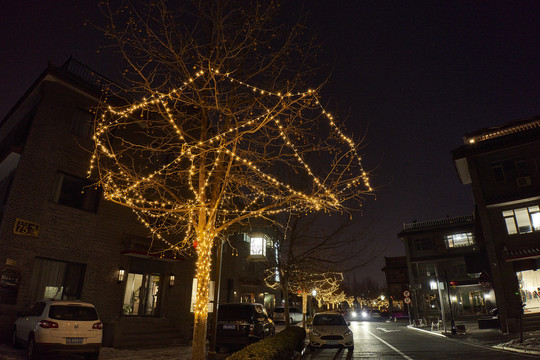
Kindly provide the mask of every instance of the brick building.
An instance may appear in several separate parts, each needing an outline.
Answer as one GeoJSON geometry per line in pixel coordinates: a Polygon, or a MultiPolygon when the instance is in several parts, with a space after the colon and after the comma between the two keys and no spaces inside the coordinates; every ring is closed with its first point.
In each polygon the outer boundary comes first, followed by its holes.
{"type": "Polygon", "coordinates": [[[504,331],[518,331],[523,303],[525,312],[524,324],[526,329],[540,329],[540,277],[538,273],[540,254],[540,170],[540,116],[514,121],[498,126],[479,130],[464,137],[464,145],[453,151],[453,158],[461,183],[471,185],[485,241],[494,283],[501,328],[504,331]]]}
{"type": "MultiPolygon", "coordinates": [[[[102,96],[101,87],[114,85],[77,61],[71,60],[61,67],[49,66],[0,123],[0,280],[0,337],[7,340],[16,313],[41,298],[78,299],[95,304],[104,323],[104,345],[120,347],[177,343],[190,339],[193,317],[190,308],[195,265],[192,258],[153,256],[149,250],[148,232],[134,217],[132,211],[104,200],[99,189],[93,188],[91,179],[86,178],[92,145],[92,111],[102,96]]],[[[263,238],[266,256],[272,256],[273,246],[269,236],[244,236],[224,250],[221,295],[222,302],[235,301],[265,302],[269,308],[274,306],[276,294],[265,287],[260,278],[265,264],[249,262],[251,239],[263,238]]]]}
{"type": "Polygon", "coordinates": [[[406,304],[404,304],[404,291],[409,290],[409,281],[406,256],[401,256],[397,257],[384,257],[385,261],[385,266],[381,269],[385,274],[386,284],[389,306],[389,311],[390,315],[398,316],[397,315],[403,316],[408,313],[406,304]]]}
{"type": "Polygon", "coordinates": [[[404,230],[397,235],[404,242],[406,253],[411,293],[411,316],[417,319],[422,319],[429,322],[441,320],[449,324],[452,316],[456,317],[463,314],[487,314],[489,310],[495,306],[494,295],[490,285],[489,266],[486,258],[482,251],[482,237],[476,229],[476,224],[474,216],[461,216],[404,224],[404,230]]]}

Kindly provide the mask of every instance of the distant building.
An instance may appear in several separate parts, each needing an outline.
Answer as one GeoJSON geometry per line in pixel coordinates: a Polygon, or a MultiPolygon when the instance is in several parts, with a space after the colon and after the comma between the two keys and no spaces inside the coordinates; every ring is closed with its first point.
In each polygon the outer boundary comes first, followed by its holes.
{"type": "MultiPolygon", "coordinates": [[[[118,347],[141,346],[176,343],[190,339],[194,314],[190,312],[195,264],[194,259],[156,251],[148,238],[148,229],[139,223],[131,210],[104,200],[101,191],[86,177],[91,153],[94,115],[92,111],[103,96],[102,89],[113,84],[78,62],[70,60],[61,67],[49,66],[0,123],[0,297],[0,338],[7,340],[17,311],[25,310],[36,300],[46,298],[81,300],[95,304],[104,324],[104,345],[118,347]]],[[[260,302],[273,309],[278,291],[268,289],[262,280],[265,261],[275,257],[272,235],[259,228],[256,233],[234,237],[224,246],[220,302],[260,302]]]]}
{"type": "Polygon", "coordinates": [[[384,257],[385,261],[385,266],[381,269],[385,274],[387,294],[388,295],[389,311],[390,315],[399,313],[402,316],[408,313],[407,311],[408,307],[404,303],[404,292],[409,290],[409,281],[406,256],[401,256],[397,257],[384,257]]]}
{"type": "Polygon", "coordinates": [[[460,216],[441,219],[404,224],[404,229],[398,235],[405,245],[412,303],[411,310],[411,316],[416,319],[421,319],[429,323],[444,319],[448,325],[452,316],[456,317],[463,314],[486,314],[494,305],[494,297],[489,278],[489,267],[485,256],[481,254],[482,239],[477,234],[474,216],[460,216]]]}
{"type": "Polygon", "coordinates": [[[540,328],[540,322],[533,323],[534,313],[540,319],[540,274],[538,270],[540,261],[540,116],[511,122],[503,125],[479,130],[464,137],[464,145],[453,151],[453,158],[461,183],[471,185],[485,241],[491,269],[496,296],[501,328],[504,332],[519,330],[519,320],[523,302],[524,308],[526,329],[540,328]]]}

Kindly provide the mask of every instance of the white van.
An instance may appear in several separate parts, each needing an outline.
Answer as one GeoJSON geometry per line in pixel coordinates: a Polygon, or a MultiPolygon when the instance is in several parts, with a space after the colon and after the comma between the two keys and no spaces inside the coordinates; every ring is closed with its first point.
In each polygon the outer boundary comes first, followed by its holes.
{"type": "MultiPolygon", "coordinates": [[[[302,311],[299,308],[295,307],[289,307],[289,313],[290,323],[292,324],[297,323],[302,321],[303,317],[302,311]]],[[[283,307],[276,307],[274,311],[273,318],[274,322],[285,322],[285,308],[283,307]]]]}

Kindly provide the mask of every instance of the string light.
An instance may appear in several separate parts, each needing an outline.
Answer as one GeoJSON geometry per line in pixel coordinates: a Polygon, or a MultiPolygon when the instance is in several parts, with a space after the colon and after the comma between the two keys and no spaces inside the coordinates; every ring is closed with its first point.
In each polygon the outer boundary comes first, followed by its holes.
{"type": "Polygon", "coordinates": [[[206,316],[211,263],[211,252],[215,240],[231,225],[248,218],[274,215],[285,211],[310,212],[314,210],[337,211],[347,210],[344,202],[351,199],[361,200],[360,194],[370,194],[373,190],[354,141],[343,133],[333,117],[321,104],[316,90],[309,89],[303,92],[273,91],[245,83],[218,69],[198,70],[180,86],[166,93],[156,92],[137,103],[122,107],[102,106],[100,115],[96,120],[93,138],[95,145],[88,168],[88,176],[98,178],[106,199],[133,209],[141,223],[150,230],[151,238],[163,244],[160,255],[170,252],[176,254],[196,252],[197,256],[197,298],[194,309],[196,318],[206,316]],[[329,169],[322,173],[309,164],[307,152],[316,150],[318,145],[299,135],[310,136],[313,129],[300,127],[306,113],[315,112],[309,121],[325,119],[332,135],[344,148],[339,154],[333,153],[334,159],[329,169]],[[249,96],[254,107],[235,113],[221,103],[226,84],[233,84],[235,88],[248,90],[234,94],[243,101],[249,96]],[[295,185],[295,178],[279,177],[274,164],[281,161],[289,166],[292,173],[302,172],[312,182],[307,186],[295,185]],[[199,112],[203,107],[195,94],[205,94],[207,101],[204,108],[214,116],[207,118],[209,124],[198,133],[193,131],[194,123],[203,121],[199,112]],[[210,82],[215,88],[207,88],[210,82]]]}

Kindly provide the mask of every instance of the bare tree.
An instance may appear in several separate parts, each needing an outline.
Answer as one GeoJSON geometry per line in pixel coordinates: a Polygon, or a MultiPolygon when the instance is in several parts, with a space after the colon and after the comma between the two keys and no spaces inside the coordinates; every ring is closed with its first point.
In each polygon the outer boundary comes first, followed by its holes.
{"type": "MultiPolygon", "coordinates": [[[[352,271],[366,265],[375,259],[381,250],[376,243],[369,238],[365,227],[350,215],[329,217],[328,214],[294,214],[288,213],[276,219],[276,224],[279,228],[277,241],[278,255],[271,264],[268,270],[266,281],[268,285],[275,288],[279,287],[284,295],[286,324],[288,327],[288,314],[289,292],[298,290],[296,284],[305,284],[309,277],[327,273],[340,273],[352,271]],[[272,275],[276,272],[280,274],[278,280],[272,275]]],[[[329,291],[322,291],[318,296],[319,304],[323,301],[330,302],[330,297],[335,298],[338,288],[328,287],[329,291]]],[[[341,284],[342,279],[333,285],[341,284]]]]}
{"type": "Polygon", "coordinates": [[[229,1],[153,2],[146,4],[129,5],[114,9],[106,2],[102,8],[108,22],[102,29],[114,42],[126,65],[124,76],[129,85],[116,99],[101,106],[95,129],[95,147],[89,173],[98,178],[106,199],[133,209],[141,222],[149,228],[154,248],[161,246],[159,252],[196,253],[197,296],[194,312],[193,359],[205,359],[206,323],[212,249],[217,239],[224,237],[232,226],[254,217],[269,218],[286,211],[305,213],[312,211],[345,211],[357,207],[365,194],[372,191],[354,140],[345,135],[340,124],[322,105],[318,97],[319,87],[307,88],[306,84],[315,69],[309,66],[313,41],[304,34],[305,28],[298,23],[288,28],[272,25],[280,6],[274,2],[229,1]],[[296,175],[308,178],[309,182],[304,187],[287,181],[296,175]]]}

